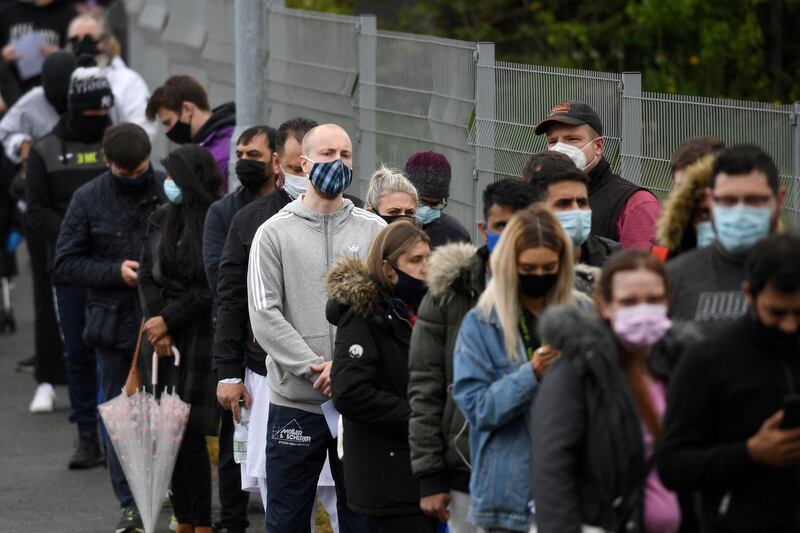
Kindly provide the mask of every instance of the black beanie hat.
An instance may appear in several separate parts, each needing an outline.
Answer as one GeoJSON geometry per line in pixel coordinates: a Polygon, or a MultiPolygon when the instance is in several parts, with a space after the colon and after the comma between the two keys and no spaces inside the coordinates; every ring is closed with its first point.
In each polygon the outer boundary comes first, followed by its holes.
{"type": "Polygon", "coordinates": [[[114,96],[109,82],[102,69],[97,67],[93,57],[82,54],[78,60],[78,66],[71,75],[68,94],[68,108],[70,112],[78,112],[90,109],[110,109],[114,103],[114,96]]]}
{"type": "Polygon", "coordinates": [[[59,51],[49,54],[43,63],[41,76],[43,89],[49,101],[66,101],[71,75],[76,68],[77,64],[77,60],[71,53],[63,51],[59,51]]]}

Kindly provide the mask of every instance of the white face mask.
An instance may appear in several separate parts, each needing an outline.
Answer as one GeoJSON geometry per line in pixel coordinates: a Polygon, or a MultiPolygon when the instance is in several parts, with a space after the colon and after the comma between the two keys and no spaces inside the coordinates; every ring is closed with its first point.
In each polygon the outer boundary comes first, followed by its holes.
{"type": "Polygon", "coordinates": [[[585,155],[583,151],[586,147],[592,144],[603,137],[599,137],[590,141],[587,144],[580,148],[570,144],[559,142],[548,149],[558,152],[568,156],[573,162],[578,169],[583,171],[588,166],[594,162],[597,156],[595,155],[591,162],[587,164],[585,155]]]}
{"type": "Polygon", "coordinates": [[[287,173],[283,168],[281,164],[280,166],[281,170],[284,175],[284,179],[283,188],[292,199],[295,200],[302,194],[306,192],[309,179],[305,176],[298,176],[287,173]]]}

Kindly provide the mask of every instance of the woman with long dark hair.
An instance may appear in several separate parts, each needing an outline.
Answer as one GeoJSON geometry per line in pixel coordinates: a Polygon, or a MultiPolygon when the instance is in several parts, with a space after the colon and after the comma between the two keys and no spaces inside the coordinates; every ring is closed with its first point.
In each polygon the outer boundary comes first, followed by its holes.
{"type": "Polygon", "coordinates": [[[668,294],[667,278],[661,262],[648,251],[628,250],[610,258],[604,267],[598,289],[598,309],[601,316],[583,314],[573,309],[557,308],[544,315],[539,332],[563,355],[551,367],[539,390],[533,416],[533,481],[537,526],[540,533],[575,533],[594,531],[676,533],[682,523],[678,496],[663,486],[653,466],[655,444],[660,434],[665,402],[665,376],[657,369],[669,367],[681,350],[681,343],[668,337],[687,337],[674,329],[667,316],[668,294]]]}
{"type": "MultiPolygon", "coordinates": [[[[139,289],[145,318],[144,331],[151,346],[159,356],[159,388],[175,388],[180,397],[191,405],[190,417],[173,473],[171,498],[177,520],[179,533],[211,531],[211,474],[205,436],[217,434],[218,412],[215,395],[216,377],[212,371],[211,356],[213,339],[211,313],[212,295],[204,273],[202,257],[202,233],[207,209],[216,199],[221,178],[210,153],[199,145],[186,145],[169,154],[162,162],[167,173],[164,190],[169,202],[151,215],[139,268],[139,289]],[[173,365],[173,347],[177,348],[182,356],[179,367],[173,365]]],[[[149,357],[144,356],[139,359],[145,368],[143,375],[150,377],[149,357]]]]}

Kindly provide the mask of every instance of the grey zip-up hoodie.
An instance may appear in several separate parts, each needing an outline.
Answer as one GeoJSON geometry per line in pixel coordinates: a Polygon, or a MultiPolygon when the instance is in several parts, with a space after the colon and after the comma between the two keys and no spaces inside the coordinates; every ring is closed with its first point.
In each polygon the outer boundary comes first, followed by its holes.
{"type": "Polygon", "coordinates": [[[334,327],[328,323],[325,314],[327,299],[324,280],[327,270],[343,255],[363,260],[366,256],[372,239],[386,224],[380,217],[354,206],[350,200],[344,198],[342,207],[332,214],[323,215],[302,204],[302,195],[264,223],[256,233],[251,246],[248,271],[248,301],[250,320],[256,340],[267,353],[267,371],[272,403],[321,414],[321,404],[330,399],[312,388],[318,375],[311,372],[308,366],[332,360],[335,335],[334,327]]]}

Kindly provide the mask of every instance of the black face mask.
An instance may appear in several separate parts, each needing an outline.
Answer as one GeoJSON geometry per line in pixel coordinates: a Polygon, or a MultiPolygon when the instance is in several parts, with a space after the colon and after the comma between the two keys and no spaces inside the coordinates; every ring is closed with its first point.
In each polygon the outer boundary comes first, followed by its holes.
{"type": "Polygon", "coordinates": [[[191,131],[189,123],[181,122],[179,119],[166,134],[167,138],[171,141],[177,144],[186,144],[191,142],[191,131]]]}
{"type": "Polygon", "coordinates": [[[751,318],[754,322],[758,339],[764,344],[772,347],[780,353],[791,353],[800,350],[800,330],[796,331],[793,335],[784,332],[777,327],[769,327],[764,325],[755,315],[754,311],[751,310],[751,318]]]}
{"type": "Polygon", "coordinates": [[[105,130],[111,124],[110,119],[107,115],[101,116],[88,116],[78,113],[69,115],[69,128],[73,136],[79,140],[89,143],[98,142],[103,138],[105,130]]]}
{"type": "Polygon", "coordinates": [[[59,91],[44,89],[45,95],[47,100],[53,107],[59,115],[61,115],[67,112],[67,102],[66,93],[62,93],[59,91]]]}
{"type": "Polygon", "coordinates": [[[153,165],[149,165],[147,169],[141,174],[135,178],[123,177],[115,174],[111,171],[111,175],[118,187],[123,191],[131,191],[140,189],[147,185],[151,180],[154,174],[153,165]]]}
{"type": "Polygon", "coordinates": [[[377,215],[381,218],[388,224],[391,224],[399,220],[407,220],[415,224],[415,217],[411,216],[403,215],[377,215]]]}
{"type": "Polygon", "coordinates": [[[558,274],[547,274],[543,275],[527,274],[528,275],[518,274],[520,292],[526,296],[533,298],[542,298],[554,287],[558,280],[558,274]]]}
{"type": "Polygon", "coordinates": [[[75,37],[69,38],[69,43],[75,56],[78,57],[85,54],[89,55],[93,57],[98,55],[98,42],[93,39],[90,35],[86,35],[81,39],[75,37]]]}
{"type": "Polygon", "coordinates": [[[258,193],[272,176],[267,175],[267,165],[262,161],[241,159],[236,162],[235,172],[241,184],[254,195],[258,193]]]}
{"type": "Polygon", "coordinates": [[[428,290],[424,280],[417,279],[405,273],[393,265],[393,267],[398,276],[398,282],[394,289],[395,296],[399,298],[416,312],[423,298],[428,290]]]}

